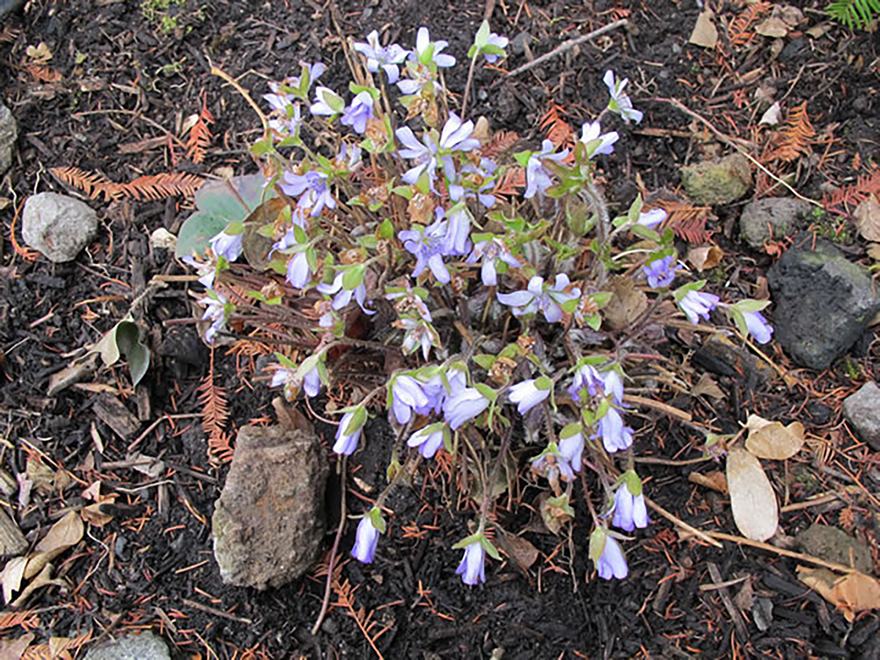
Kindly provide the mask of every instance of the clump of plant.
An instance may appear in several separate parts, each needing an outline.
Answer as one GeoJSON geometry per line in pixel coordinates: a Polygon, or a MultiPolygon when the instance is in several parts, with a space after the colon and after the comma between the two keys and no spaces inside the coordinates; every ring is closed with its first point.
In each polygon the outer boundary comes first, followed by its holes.
{"type": "Polygon", "coordinates": [[[200,23],[204,20],[204,15],[201,9],[192,10],[188,8],[188,0],[142,0],[141,5],[142,14],[146,20],[156,25],[163,34],[174,34],[179,37],[192,31],[194,25],[200,23]]]}
{"type": "MultiPolygon", "coordinates": [[[[314,399],[324,389],[339,403],[325,412],[338,420],[332,452],[349,457],[368,441],[363,430],[370,415],[386,414],[399,439],[388,459],[388,485],[359,519],[352,556],[371,563],[386,527],[388,494],[416,462],[442,461],[473,505],[473,529],[452,547],[463,552],[456,571],[468,585],[485,581],[486,556],[500,558],[491,540],[498,479],[511,451],[528,454],[528,468],[544,486],[539,509],[548,528],[557,532],[578,516],[588,516],[593,532],[582,542],[602,579],[628,576],[624,547],[634,530],[649,525],[646,501],[634,458],[635,431],[628,424],[627,370],[650,357],[664,323],[706,324],[719,310],[761,344],[770,341],[772,330],[760,312],[769,303],[751,300],[723,301],[689,277],[678,256],[664,210],[647,206],[641,197],[617,215],[611,213],[595,180],[596,161],[613,155],[618,132],[603,132],[601,120],[612,112],[628,123],[643,119],[626,92],[628,82],[609,71],[603,76],[610,97],[596,101],[601,111],[562,147],[548,140],[533,149],[514,150],[515,136],[469,119],[446,90],[442,71],[456,65],[444,41],[436,41],[421,27],[413,49],[381,44],[375,31],[350,48],[352,80],[346,90],[320,85],[325,65],[303,63],[299,75],[270,84],[262,136],[251,148],[262,174],[211,184],[197,200],[199,210],[183,227],[177,250],[199,272],[207,342],[246,335],[279,346],[271,382],[289,401],[314,399]]],[[[508,41],[482,24],[468,55],[471,67],[504,58],[508,41]]]]}
{"type": "Polygon", "coordinates": [[[871,22],[874,21],[878,13],[880,13],[880,0],[837,0],[829,5],[826,9],[827,13],[833,18],[851,30],[857,29],[866,29],[871,22]]]}

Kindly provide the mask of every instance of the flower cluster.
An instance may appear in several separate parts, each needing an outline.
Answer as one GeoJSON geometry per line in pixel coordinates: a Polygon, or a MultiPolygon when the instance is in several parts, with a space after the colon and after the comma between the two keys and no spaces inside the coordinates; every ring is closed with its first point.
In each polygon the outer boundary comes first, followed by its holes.
{"type": "MultiPolygon", "coordinates": [[[[716,321],[725,314],[742,334],[764,344],[774,332],[761,312],[768,303],[750,300],[728,301],[688,277],[662,205],[638,198],[613,218],[594,178],[598,160],[613,156],[622,134],[601,127],[610,117],[621,131],[644,118],[626,92],[629,81],[608,70],[603,79],[608,91],[589,110],[595,115],[562,145],[548,139],[514,155],[478,121],[468,118],[467,93],[458,105],[444,87],[442,71],[457,64],[446,40],[432,40],[427,28],[419,28],[411,48],[384,42],[376,30],[352,46],[360,62],[348,87],[327,87],[324,64],[302,62],[298,74],[270,84],[263,98],[269,109],[264,134],[250,149],[263,167],[258,190],[233,189],[232,207],[247,211],[184,260],[198,271],[209,344],[221,336],[227,324],[279,349],[267,381],[290,402],[329,395],[325,415],[338,415],[332,451],[343,464],[369,441],[368,421],[382,405],[399,439],[390,460],[387,485],[357,524],[351,556],[364,563],[374,562],[388,511],[385,500],[406,470],[397,454],[408,451],[407,466],[428,460],[446,469],[451,461],[466,475],[479,512],[468,536],[452,546],[464,552],[456,572],[468,586],[486,581],[486,557],[500,558],[491,540],[497,476],[511,455],[524,456],[522,468],[542,490],[540,511],[547,529],[556,533],[577,515],[580,480],[597,479],[605,499],[584,508],[594,512],[588,550],[601,579],[625,578],[629,573],[622,537],[650,524],[640,476],[630,467],[639,431],[628,410],[640,401],[624,392],[647,351],[630,348],[660,335],[659,326],[685,318],[695,326],[716,321]],[[510,194],[518,181],[522,198],[510,194]]],[[[485,22],[466,55],[471,66],[503,66],[508,39],[492,32],[485,22]]]]}

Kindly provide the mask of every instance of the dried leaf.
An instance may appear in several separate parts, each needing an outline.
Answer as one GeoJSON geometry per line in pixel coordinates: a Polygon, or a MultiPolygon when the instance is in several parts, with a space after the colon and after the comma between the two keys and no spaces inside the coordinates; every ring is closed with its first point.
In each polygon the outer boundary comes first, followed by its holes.
{"type": "Polygon", "coordinates": [[[712,377],[704,373],[700,377],[697,383],[692,390],[692,394],[695,396],[705,395],[710,396],[716,399],[722,399],[725,395],[712,377]]]}
{"type": "Polygon", "coordinates": [[[781,117],[781,105],[777,100],[765,112],[759,122],[759,124],[766,124],[772,126],[779,124],[781,117]]]}
{"type": "Polygon", "coordinates": [[[37,545],[34,553],[30,556],[24,576],[29,579],[41,571],[49,561],[77,543],[82,539],[84,532],[83,522],[77,512],[71,511],[53,525],[47,534],[37,545]]]}
{"type": "Polygon", "coordinates": [[[858,206],[855,212],[855,223],[860,234],[866,241],[880,241],[880,203],[875,195],[870,195],[858,206]]]}
{"type": "Polygon", "coordinates": [[[611,328],[617,330],[631,325],[647,307],[648,303],[647,296],[635,284],[631,278],[616,276],[611,279],[608,289],[613,295],[607,306],[603,309],[605,318],[611,328]]]}
{"type": "Polygon", "coordinates": [[[9,603],[12,599],[12,595],[20,589],[24,574],[28,561],[27,557],[14,557],[8,561],[0,577],[2,583],[4,602],[9,603]]]}
{"type": "Polygon", "coordinates": [[[524,538],[510,534],[506,534],[504,541],[505,550],[509,552],[511,556],[522,569],[523,571],[527,571],[535,562],[539,555],[539,551],[531,542],[524,538]]]}
{"type": "Polygon", "coordinates": [[[741,533],[747,538],[757,541],[765,541],[774,535],[778,526],[778,505],[774,491],[758,459],[747,450],[737,447],[728,452],[726,472],[734,520],[741,533]]]}
{"type": "Polygon", "coordinates": [[[723,249],[716,245],[695,247],[689,249],[686,257],[687,261],[699,271],[709,270],[717,266],[721,261],[724,255],[723,249]]]}
{"type": "Polygon", "coordinates": [[[869,256],[876,261],[880,261],[880,243],[874,243],[869,245],[867,251],[868,256],[869,256]]]}
{"type": "Polygon", "coordinates": [[[707,48],[713,48],[717,45],[718,35],[717,29],[714,23],[714,19],[715,15],[713,11],[707,9],[699,14],[694,28],[688,43],[707,48]]]}
{"type": "Polygon", "coordinates": [[[804,428],[802,423],[794,422],[785,427],[779,422],[772,422],[755,415],[750,415],[746,426],[750,430],[745,445],[749,452],[759,458],[777,460],[784,460],[792,457],[799,452],[804,443],[804,428]]]}
{"type": "Polygon", "coordinates": [[[760,23],[756,26],[755,31],[760,35],[772,38],[781,38],[787,36],[789,31],[789,27],[785,21],[775,16],[771,16],[760,23]]]}
{"type": "Polygon", "coordinates": [[[36,636],[32,633],[27,633],[14,640],[0,640],[0,660],[20,660],[25,651],[36,636]]]}
{"type": "Polygon", "coordinates": [[[813,569],[799,566],[797,570],[799,579],[812,589],[818,593],[840,610],[849,622],[853,621],[856,613],[861,611],[880,608],[880,583],[877,579],[860,572],[854,572],[840,577],[828,569],[820,568],[813,569]]]}

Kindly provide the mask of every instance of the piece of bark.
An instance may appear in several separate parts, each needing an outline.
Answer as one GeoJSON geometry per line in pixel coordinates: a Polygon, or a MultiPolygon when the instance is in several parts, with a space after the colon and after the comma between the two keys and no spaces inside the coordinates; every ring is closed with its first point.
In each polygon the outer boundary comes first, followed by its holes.
{"type": "Polygon", "coordinates": [[[24,536],[16,524],[1,507],[0,510],[0,556],[6,557],[22,555],[28,548],[28,543],[24,536]]]}
{"type": "Polygon", "coordinates": [[[93,408],[98,418],[106,424],[118,435],[124,440],[128,440],[137,433],[141,425],[136,416],[131,413],[117,397],[110,395],[102,395],[96,398],[93,408]]]}

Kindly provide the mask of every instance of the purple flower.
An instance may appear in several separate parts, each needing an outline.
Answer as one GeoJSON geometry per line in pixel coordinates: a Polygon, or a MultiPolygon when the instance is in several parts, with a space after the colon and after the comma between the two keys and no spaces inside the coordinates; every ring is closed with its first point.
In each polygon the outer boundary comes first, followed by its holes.
{"type": "Polygon", "coordinates": [[[553,485],[557,485],[560,478],[566,482],[570,482],[575,479],[573,469],[569,462],[568,458],[561,453],[556,444],[551,442],[545,450],[538,456],[532,459],[532,470],[538,474],[543,476],[553,485]]]}
{"type": "MultiPolygon", "coordinates": [[[[315,63],[308,63],[300,60],[300,66],[306,67],[309,78],[309,86],[317,80],[326,70],[326,66],[322,63],[319,62],[315,63]]],[[[294,77],[289,79],[290,81],[289,86],[294,87],[299,87],[301,81],[301,77],[294,77]]]]}
{"type": "Polygon", "coordinates": [[[406,95],[413,95],[417,94],[429,83],[433,83],[435,88],[442,91],[442,88],[436,80],[436,75],[431,73],[427,66],[415,67],[415,65],[408,65],[408,68],[411,78],[402,78],[396,82],[400,92],[406,95]],[[413,66],[416,70],[410,69],[409,66],[413,66]]]}
{"type": "Polygon", "coordinates": [[[554,286],[545,284],[543,278],[539,276],[535,276],[530,279],[527,290],[497,295],[499,302],[505,305],[514,307],[513,312],[515,316],[521,316],[527,314],[535,314],[539,310],[543,313],[546,320],[551,323],[562,321],[563,313],[561,305],[580,297],[580,289],[575,288],[568,292],[563,291],[571,284],[566,274],[557,274],[554,286]]]}
{"type": "Polygon", "coordinates": [[[429,138],[427,132],[423,136],[422,141],[417,140],[411,129],[405,126],[394,132],[405,148],[398,151],[398,155],[405,159],[415,161],[415,165],[403,174],[402,179],[405,183],[414,184],[418,181],[423,172],[427,172],[432,189],[436,174],[437,158],[436,160],[437,146],[429,138]]]}
{"type": "Polygon", "coordinates": [[[584,123],[582,126],[582,136],[580,141],[586,145],[594,141],[598,140],[599,144],[589,152],[588,157],[592,158],[593,156],[601,154],[608,155],[612,154],[614,150],[613,145],[619,138],[618,132],[613,131],[605,134],[601,134],[601,126],[598,120],[591,123],[584,123]]]}
{"type": "Polygon", "coordinates": [[[242,233],[231,235],[223,231],[213,237],[210,241],[210,245],[211,249],[217,257],[223,257],[230,263],[235,261],[242,253],[243,249],[243,245],[242,241],[243,237],[242,233]]]}
{"type": "Polygon", "coordinates": [[[408,447],[417,447],[420,454],[426,459],[431,459],[443,445],[445,436],[447,432],[442,422],[424,427],[411,435],[407,442],[408,447]]]}
{"type": "MultiPolygon", "coordinates": [[[[373,561],[378,540],[381,530],[374,525],[373,516],[377,508],[362,517],[358,525],[355,543],[351,553],[354,558],[363,563],[370,563],[373,561]]],[[[381,512],[377,515],[381,516],[381,512]]]]}
{"type": "Polygon", "coordinates": [[[332,209],[336,207],[336,201],[333,197],[327,183],[329,177],[326,173],[317,171],[310,171],[304,174],[300,175],[289,172],[284,172],[284,182],[280,184],[283,191],[291,197],[299,197],[298,207],[311,208],[311,216],[318,216],[325,206],[332,209]]]}
{"type": "Polygon", "coordinates": [[[305,393],[308,398],[312,398],[318,395],[322,383],[317,362],[312,369],[303,376],[303,388],[305,393]]]}
{"type": "Polygon", "coordinates": [[[283,387],[283,392],[284,396],[287,401],[292,401],[296,394],[297,387],[297,383],[294,377],[294,370],[283,368],[277,368],[273,374],[270,384],[270,388],[283,387]]]}
{"type": "Polygon", "coordinates": [[[423,55],[426,55],[430,47],[433,46],[431,53],[432,61],[439,67],[445,68],[454,66],[456,62],[455,57],[440,52],[449,44],[444,40],[433,42],[430,41],[429,32],[427,27],[420,27],[417,33],[416,45],[416,49],[414,53],[410,53],[410,59],[416,59],[427,66],[428,62],[421,62],[423,55]]]}
{"type": "Polygon", "coordinates": [[[685,296],[679,302],[680,309],[685,313],[692,324],[697,326],[700,317],[708,321],[710,312],[714,309],[720,299],[717,295],[711,294],[695,290],[689,290],[685,296]]]}
{"type": "Polygon", "coordinates": [[[628,576],[628,566],[622,550],[618,542],[613,538],[606,535],[604,542],[604,548],[601,555],[596,561],[596,566],[599,576],[603,579],[609,580],[613,578],[624,579],[628,576]]]}
{"type": "Polygon", "coordinates": [[[338,426],[335,438],[335,442],[332,451],[340,455],[352,455],[357,448],[359,439],[366,417],[366,410],[363,408],[358,408],[344,414],[338,426]]]}
{"type": "Polygon", "coordinates": [[[322,283],[317,286],[317,290],[321,293],[334,296],[332,306],[334,310],[339,310],[347,306],[353,297],[363,312],[369,315],[377,313],[367,309],[364,305],[366,297],[366,288],[362,281],[352,289],[345,289],[343,282],[346,272],[340,270],[336,275],[332,283],[322,283]]]}
{"type": "Polygon", "coordinates": [[[620,450],[627,450],[632,444],[632,429],[624,425],[623,418],[616,408],[611,406],[598,422],[598,431],[593,437],[602,437],[604,447],[608,453],[613,453],[620,450]]]}
{"type": "Polygon", "coordinates": [[[467,254],[470,251],[471,245],[468,239],[470,231],[471,215],[465,206],[461,206],[450,212],[447,222],[445,235],[441,247],[443,256],[459,256],[467,254]]]}
{"type": "Polygon", "coordinates": [[[402,329],[406,330],[402,344],[402,348],[405,354],[411,353],[421,346],[425,361],[427,360],[432,346],[439,348],[441,347],[439,335],[434,327],[427,321],[423,319],[401,318],[393,323],[393,326],[402,329]]]}
{"type": "Polygon", "coordinates": [[[356,145],[350,145],[343,142],[338,153],[334,159],[334,166],[339,169],[352,171],[360,164],[362,151],[360,147],[356,145]]]}
{"type": "Polygon", "coordinates": [[[769,342],[774,331],[773,327],[769,324],[760,312],[755,311],[753,312],[742,312],[747,326],[748,331],[755,339],[759,344],[765,344],[769,342]]]}
{"type": "Polygon", "coordinates": [[[637,497],[629,490],[628,480],[624,480],[615,493],[614,502],[614,513],[612,525],[631,533],[635,527],[646,528],[649,522],[644,496],[641,492],[637,497]]]}
{"type": "Polygon", "coordinates": [[[569,463],[573,471],[580,472],[584,447],[584,439],[581,426],[576,424],[566,428],[560,433],[559,452],[569,463]]]}
{"type": "Polygon", "coordinates": [[[616,81],[614,73],[609,69],[605,74],[603,80],[609,90],[611,98],[609,102],[608,109],[620,115],[623,120],[627,123],[632,120],[639,124],[643,117],[643,113],[634,109],[632,102],[628,95],[623,91],[628,83],[628,78],[621,81],[616,81]]]}
{"type": "Polygon", "coordinates": [[[351,104],[344,111],[340,121],[344,125],[351,126],[358,134],[362,134],[366,131],[367,121],[373,118],[373,99],[369,92],[363,91],[355,96],[351,104]]]}
{"type": "Polygon", "coordinates": [[[391,391],[392,409],[398,424],[407,424],[412,417],[413,410],[417,408],[423,408],[428,405],[428,399],[423,391],[420,383],[410,375],[398,375],[392,380],[391,391]]]}
{"type": "Polygon", "coordinates": [[[653,229],[666,220],[669,214],[662,208],[655,208],[648,211],[640,213],[637,222],[637,224],[653,229]]]}
{"type": "Polygon", "coordinates": [[[213,344],[214,338],[218,332],[222,329],[227,319],[230,310],[225,296],[218,292],[211,292],[199,302],[206,305],[202,320],[211,320],[211,324],[205,332],[205,341],[209,344],[213,344]]]}
{"type": "Polygon", "coordinates": [[[617,370],[613,368],[601,371],[589,364],[583,364],[576,370],[572,384],[567,390],[574,399],[582,404],[587,403],[588,396],[598,396],[600,393],[611,397],[616,405],[622,405],[623,399],[623,382],[617,370]]]}
{"type": "Polygon", "coordinates": [[[332,90],[326,87],[318,86],[315,91],[316,96],[315,101],[310,107],[310,111],[313,115],[332,116],[342,112],[344,108],[344,100],[332,90]]]}
{"type": "Polygon", "coordinates": [[[390,44],[384,47],[379,44],[378,32],[374,30],[367,37],[367,43],[360,42],[354,43],[354,50],[367,57],[367,69],[375,74],[381,66],[387,75],[389,84],[394,84],[399,79],[399,69],[397,65],[403,62],[410,53],[398,44],[390,44]]]}
{"type": "Polygon", "coordinates": [[[461,575],[464,583],[469,585],[473,585],[485,582],[485,571],[484,567],[486,550],[478,539],[464,547],[464,555],[460,564],[456,570],[456,574],[461,575]]]}
{"type": "Polygon", "coordinates": [[[212,261],[204,262],[197,261],[192,255],[184,255],[181,260],[185,263],[197,270],[198,276],[198,282],[203,285],[206,289],[213,290],[214,282],[216,275],[216,265],[212,261]]]}
{"type": "Polygon", "coordinates": [[[430,269],[434,276],[440,283],[445,284],[450,282],[451,276],[442,259],[446,243],[447,229],[447,224],[446,220],[440,220],[425,229],[415,224],[416,229],[401,231],[398,235],[399,240],[403,241],[405,249],[416,257],[417,261],[411,277],[415,278],[422,274],[426,267],[430,269]]]}
{"type": "Polygon", "coordinates": [[[465,423],[478,415],[488,407],[491,402],[475,388],[465,387],[455,394],[446,399],[443,406],[444,417],[452,430],[456,430],[465,423]]]}
{"type": "Polygon", "coordinates": [[[550,160],[559,162],[568,156],[570,150],[566,149],[556,155],[552,152],[556,149],[550,140],[544,140],[542,144],[542,151],[531,155],[527,163],[526,169],[527,187],[524,197],[528,199],[532,197],[538,192],[545,194],[546,190],[554,184],[551,178],[551,173],[541,162],[545,160],[550,160]]]}
{"type": "MultiPolygon", "coordinates": [[[[498,35],[494,33],[491,33],[487,41],[487,45],[496,47],[500,49],[505,49],[510,41],[507,37],[498,35]]],[[[493,64],[497,61],[500,56],[494,53],[483,52],[484,57],[488,63],[493,64]]]]}
{"type": "Polygon", "coordinates": [[[473,250],[467,259],[467,264],[475,265],[482,258],[481,277],[484,286],[497,286],[496,261],[499,259],[511,267],[522,267],[521,263],[511,254],[502,240],[496,237],[490,237],[474,244],[473,250]]]}
{"type": "Polygon", "coordinates": [[[546,377],[542,377],[537,379],[530,379],[522,381],[511,387],[508,397],[511,403],[517,404],[517,410],[519,414],[524,415],[530,410],[548,398],[552,390],[552,380],[546,377]]]}
{"type": "Polygon", "coordinates": [[[653,289],[668,287],[674,280],[676,271],[679,269],[675,264],[674,256],[670,255],[660,259],[654,260],[643,268],[643,272],[647,279],[649,286],[653,289]]]}

